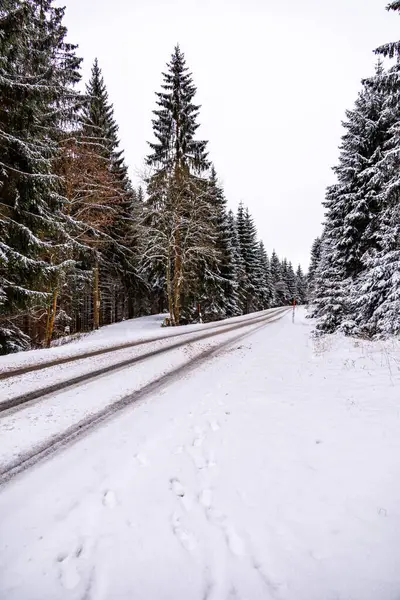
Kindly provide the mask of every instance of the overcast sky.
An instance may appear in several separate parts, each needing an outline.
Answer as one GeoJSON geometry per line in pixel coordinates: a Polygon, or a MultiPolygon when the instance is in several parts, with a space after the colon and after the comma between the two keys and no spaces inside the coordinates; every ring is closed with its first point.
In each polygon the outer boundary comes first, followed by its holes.
{"type": "Polygon", "coordinates": [[[143,160],[148,152],[147,141],[152,139],[151,120],[155,102],[154,92],[160,89],[162,71],[176,43],[180,43],[198,90],[196,101],[201,104],[199,137],[209,140],[210,157],[214,162],[231,208],[235,209],[242,199],[254,216],[259,233],[269,252],[275,248],[279,255],[307,267],[311,242],[320,233],[323,214],[321,203],[326,186],[334,181],[331,169],[337,159],[344,111],[352,106],[359,90],[361,78],[372,74],[376,58],[371,51],[380,44],[400,39],[400,20],[398,14],[385,11],[386,0],[178,0],[65,0],[68,40],[79,45],[80,55],[84,57],[84,78],[88,77],[93,59],[98,57],[120,129],[121,144],[134,182],[143,168],[143,160]]]}

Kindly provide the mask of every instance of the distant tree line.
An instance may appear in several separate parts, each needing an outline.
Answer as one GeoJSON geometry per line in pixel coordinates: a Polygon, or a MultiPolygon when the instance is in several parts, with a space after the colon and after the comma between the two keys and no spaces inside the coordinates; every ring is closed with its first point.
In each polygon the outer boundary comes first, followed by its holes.
{"type": "Polygon", "coordinates": [[[0,9],[0,354],[49,345],[54,337],[93,329],[128,318],[169,310],[173,326],[197,320],[199,304],[204,320],[220,319],[287,303],[295,299],[306,302],[307,284],[300,266],[295,273],[292,264],[273,253],[269,258],[248,209],[241,203],[236,214],[228,210],[226,197],[207,152],[207,142],[197,139],[199,108],[194,102],[196,89],[180,48],[176,47],[166,70],[153,119],[154,139],[147,160],[149,175],[143,187],[133,188],[118,137],[118,128],[99,65],[95,60],[85,94],[78,91],[81,59],[76,56],[76,46],[67,43],[63,9],[55,6],[52,0],[3,0],[0,9]]]}

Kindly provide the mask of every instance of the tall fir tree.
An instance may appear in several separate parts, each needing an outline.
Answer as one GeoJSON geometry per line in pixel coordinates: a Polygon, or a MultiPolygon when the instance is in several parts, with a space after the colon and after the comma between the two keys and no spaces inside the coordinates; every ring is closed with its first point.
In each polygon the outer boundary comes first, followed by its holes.
{"type": "Polygon", "coordinates": [[[271,256],[270,264],[271,278],[274,291],[275,303],[274,301],[275,306],[282,306],[287,304],[289,293],[286,280],[285,275],[282,270],[281,262],[274,249],[271,256]]]}
{"type": "Polygon", "coordinates": [[[299,264],[296,271],[296,293],[295,297],[297,301],[297,303],[302,304],[306,304],[308,301],[307,283],[307,279],[303,272],[301,265],[299,264]]]}
{"type": "Polygon", "coordinates": [[[215,216],[215,244],[216,252],[212,259],[203,262],[202,269],[198,276],[200,289],[198,300],[201,304],[203,317],[207,320],[231,317],[240,314],[238,293],[237,272],[234,255],[232,233],[229,225],[226,205],[228,205],[222,188],[219,183],[214,166],[212,165],[208,185],[208,193],[212,211],[215,216]]]}
{"type": "Polygon", "coordinates": [[[232,258],[235,270],[238,293],[238,309],[239,313],[243,313],[244,311],[246,300],[246,273],[244,261],[242,256],[236,219],[232,209],[228,213],[228,230],[232,245],[232,258]]]}
{"type": "Polygon", "coordinates": [[[310,263],[307,275],[307,296],[309,301],[313,303],[315,292],[315,286],[314,286],[316,274],[321,257],[321,251],[322,237],[317,237],[314,241],[311,248],[311,252],[310,263]]]}
{"type": "Polygon", "coordinates": [[[269,261],[267,253],[263,241],[258,241],[258,257],[257,270],[258,288],[259,308],[264,310],[270,307],[273,301],[273,294],[269,261]]]}
{"type": "Polygon", "coordinates": [[[138,233],[135,229],[140,216],[141,205],[132,186],[118,136],[118,126],[115,119],[113,106],[110,102],[105,82],[97,58],[93,65],[90,79],[86,87],[87,101],[84,106],[81,117],[82,127],[81,134],[86,145],[90,145],[94,154],[104,159],[104,166],[108,173],[108,190],[98,189],[98,193],[105,196],[106,203],[102,202],[102,211],[109,210],[109,217],[107,225],[102,232],[108,235],[108,243],[103,245],[100,282],[103,301],[103,323],[107,324],[120,319],[126,311],[133,316],[136,312],[133,308],[132,296],[141,291],[142,287],[137,273],[138,243],[138,233]],[[124,298],[128,298],[127,306],[124,308],[124,298]]]}
{"type": "Polygon", "coordinates": [[[297,293],[296,276],[293,267],[292,263],[290,261],[287,263],[286,272],[286,281],[289,293],[289,297],[287,299],[288,301],[293,302],[297,297],[297,293]]]}
{"type": "MultiPolygon", "coordinates": [[[[385,151],[379,166],[382,181],[379,197],[380,207],[376,241],[367,251],[364,258],[365,268],[354,283],[351,293],[353,312],[344,330],[351,333],[373,335],[399,334],[400,330],[400,198],[399,188],[400,180],[398,173],[400,168],[400,129],[399,125],[400,107],[400,41],[383,45],[374,52],[387,58],[397,59],[388,70],[380,72],[378,77],[367,83],[373,88],[378,88],[385,97],[386,112],[391,123],[390,136],[385,145],[385,151]]],[[[400,2],[391,2],[386,9],[400,12],[400,2]]]]}
{"type": "Polygon", "coordinates": [[[0,218],[0,354],[29,347],[29,338],[38,340],[43,337],[44,324],[38,316],[35,324],[35,315],[40,314],[51,299],[52,289],[73,264],[71,260],[71,245],[64,227],[63,208],[64,200],[60,193],[60,181],[54,171],[54,163],[58,156],[61,128],[75,116],[78,99],[74,86],[80,79],[79,69],[80,60],[75,53],[75,47],[65,41],[66,29],[63,24],[64,9],[54,6],[52,0],[4,0],[0,10],[0,191],[1,195],[0,218]]]}
{"type": "Polygon", "coordinates": [[[155,170],[149,180],[146,208],[147,245],[143,252],[147,264],[164,264],[166,288],[172,324],[179,325],[181,318],[182,308],[196,286],[193,277],[202,261],[214,259],[216,253],[215,244],[214,214],[208,198],[208,187],[205,175],[209,166],[206,148],[208,142],[194,139],[199,126],[197,122],[200,107],[193,103],[196,89],[180,48],[176,46],[163,77],[162,92],[157,93],[158,110],[154,111],[153,128],[156,141],[150,144],[152,152],[147,159],[147,164],[155,170]]]}
{"type": "Polygon", "coordinates": [[[243,308],[245,314],[258,309],[260,304],[259,298],[261,291],[260,286],[260,282],[257,277],[259,273],[259,252],[257,238],[257,234],[254,222],[247,208],[246,209],[241,202],[238,209],[236,222],[239,240],[241,256],[243,261],[245,274],[244,291],[245,300],[243,308]]]}
{"type": "Polygon", "coordinates": [[[364,85],[356,101],[354,110],[346,112],[347,121],[343,123],[345,129],[340,150],[339,164],[334,168],[338,182],[328,189],[325,202],[326,216],[318,281],[314,294],[315,315],[322,319],[319,324],[321,330],[332,331],[342,326],[348,330],[352,327],[357,304],[354,300],[354,282],[365,269],[365,261],[368,253],[376,251],[380,244],[380,222],[384,207],[382,194],[385,184],[385,170],[382,165],[386,148],[392,135],[392,126],[397,118],[396,111],[388,109],[387,96],[380,83],[383,75],[382,65],[378,63],[375,78],[364,85]]]}

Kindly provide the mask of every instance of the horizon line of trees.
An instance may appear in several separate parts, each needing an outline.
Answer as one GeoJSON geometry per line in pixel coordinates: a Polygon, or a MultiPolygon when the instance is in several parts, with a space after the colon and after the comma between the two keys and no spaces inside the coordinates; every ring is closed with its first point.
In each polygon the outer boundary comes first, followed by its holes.
{"type": "Polygon", "coordinates": [[[133,188],[118,137],[118,127],[99,65],[95,60],[85,94],[77,91],[82,59],[76,56],[76,47],[65,40],[64,9],[54,6],[53,0],[3,0],[0,10],[0,354],[50,345],[55,337],[98,328],[127,318],[168,310],[173,326],[198,319],[198,304],[205,320],[215,320],[289,303],[296,298],[299,303],[307,300],[307,280],[299,265],[295,273],[292,263],[274,253],[269,258],[248,209],[241,203],[235,215],[228,207],[224,192],[207,152],[207,141],[196,139],[200,107],[193,102],[197,91],[181,50],[176,46],[165,71],[152,122],[154,136],[146,162],[150,171],[143,187],[133,188]]]}

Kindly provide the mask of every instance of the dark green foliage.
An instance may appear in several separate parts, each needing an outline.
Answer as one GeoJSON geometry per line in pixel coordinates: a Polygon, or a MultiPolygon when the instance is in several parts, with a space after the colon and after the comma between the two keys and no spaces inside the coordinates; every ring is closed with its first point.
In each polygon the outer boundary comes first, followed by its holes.
{"type": "Polygon", "coordinates": [[[27,336],[21,332],[24,316],[37,313],[47,301],[49,290],[62,273],[71,268],[70,247],[63,216],[63,199],[60,193],[60,181],[54,173],[54,162],[58,155],[61,126],[72,119],[78,102],[78,97],[72,89],[79,80],[80,59],[75,56],[75,47],[65,42],[66,30],[62,23],[64,10],[53,6],[52,0],[4,0],[0,12],[0,193],[0,265],[1,353],[15,351],[27,347],[27,336]]]}

